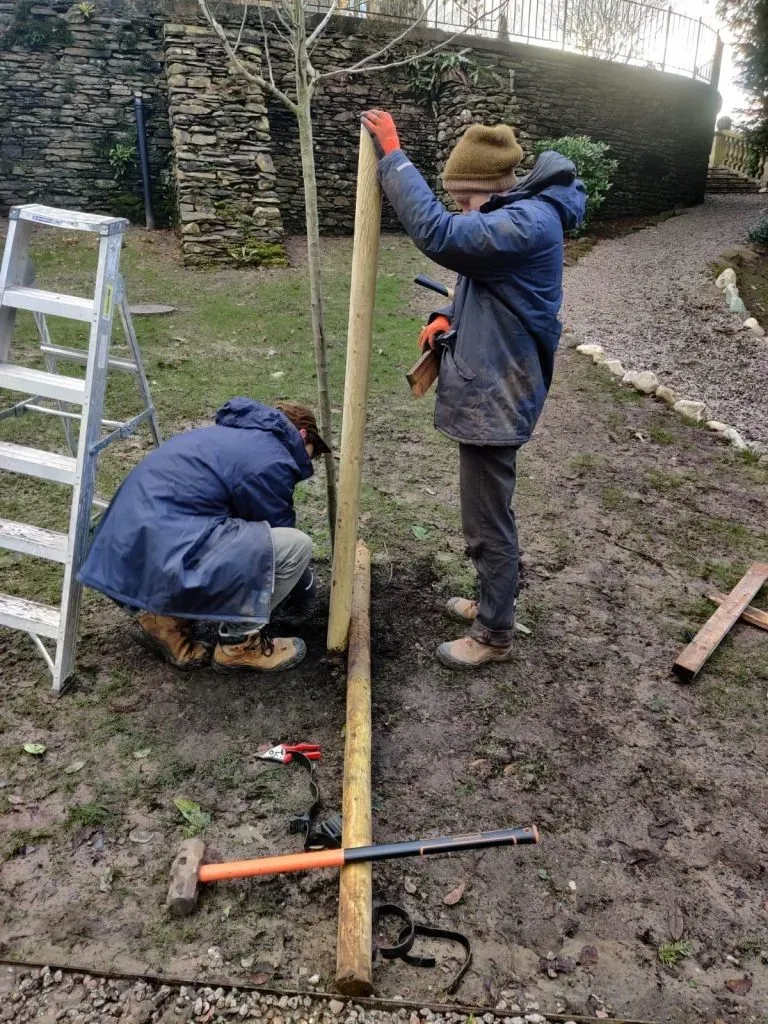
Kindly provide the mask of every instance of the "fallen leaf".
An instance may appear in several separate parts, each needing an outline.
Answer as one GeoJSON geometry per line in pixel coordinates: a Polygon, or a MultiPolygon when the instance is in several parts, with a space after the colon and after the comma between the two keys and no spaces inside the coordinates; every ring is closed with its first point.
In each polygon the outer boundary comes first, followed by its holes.
{"type": "Polygon", "coordinates": [[[668,913],[667,919],[669,935],[673,942],[681,940],[683,935],[685,926],[683,914],[680,905],[675,902],[670,909],[668,913]]]}
{"type": "Polygon", "coordinates": [[[39,756],[44,755],[47,749],[45,745],[37,743],[25,743],[23,746],[24,751],[32,755],[39,756]]]}
{"type": "Polygon", "coordinates": [[[74,774],[78,772],[85,766],[86,762],[83,759],[78,761],[74,761],[63,769],[64,773],[69,775],[74,774]]]}
{"type": "Polygon", "coordinates": [[[148,844],[153,838],[154,834],[147,830],[138,828],[131,831],[128,837],[131,842],[139,844],[148,844]]]}
{"type": "Polygon", "coordinates": [[[424,541],[429,538],[429,532],[424,526],[416,525],[412,526],[412,530],[413,534],[417,540],[424,541]]]}
{"type": "Polygon", "coordinates": [[[753,982],[751,977],[745,975],[743,978],[726,980],[725,983],[726,987],[734,994],[740,996],[744,996],[748,994],[752,987],[753,982]]]}
{"type": "Polygon", "coordinates": [[[184,830],[184,836],[191,837],[200,833],[211,821],[211,815],[201,809],[200,805],[186,797],[181,796],[173,799],[174,804],[188,823],[187,827],[184,830]]]}
{"type": "Polygon", "coordinates": [[[112,890],[112,886],[114,875],[113,867],[107,867],[100,878],[99,887],[99,891],[103,893],[110,893],[112,890]]]}
{"type": "Polygon", "coordinates": [[[410,878],[406,878],[404,883],[404,887],[406,892],[411,895],[415,894],[417,891],[417,884],[414,880],[410,878]]]}
{"type": "Polygon", "coordinates": [[[430,487],[426,487],[424,488],[426,492],[426,493],[432,496],[436,496],[437,492],[431,488],[430,487]]]}
{"type": "Polygon", "coordinates": [[[10,794],[6,797],[10,805],[17,806],[21,805],[25,802],[23,798],[14,794],[10,794]]]}
{"type": "Polygon", "coordinates": [[[585,945],[581,950],[579,955],[578,962],[581,966],[585,967],[594,966],[598,961],[598,952],[596,948],[592,946],[585,945]]]}
{"type": "Polygon", "coordinates": [[[133,756],[136,759],[143,759],[148,757],[151,752],[151,748],[147,747],[134,751],[133,756]]]}
{"type": "Polygon", "coordinates": [[[271,378],[274,379],[278,380],[283,378],[285,374],[284,371],[277,371],[270,374],[271,378]]]}
{"type": "Polygon", "coordinates": [[[550,878],[549,872],[545,869],[539,869],[537,873],[540,879],[547,882],[550,878]]]}
{"type": "Polygon", "coordinates": [[[456,887],[443,897],[443,903],[448,906],[456,905],[461,899],[464,894],[467,887],[467,880],[462,880],[456,887]]]}

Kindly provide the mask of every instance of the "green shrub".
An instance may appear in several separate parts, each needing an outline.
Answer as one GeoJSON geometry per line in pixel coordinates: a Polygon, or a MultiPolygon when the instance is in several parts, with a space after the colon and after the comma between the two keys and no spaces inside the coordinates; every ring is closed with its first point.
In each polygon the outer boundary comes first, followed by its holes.
{"type": "Polygon", "coordinates": [[[228,254],[237,265],[245,267],[262,267],[266,268],[285,267],[289,266],[284,247],[278,243],[272,243],[258,240],[246,239],[242,246],[229,250],[228,254]]]}
{"type": "Polygon", "coordinates": [[[53,12],[43,14],[36,6],[35,0],[20,0],[17,4],[10,24],[4,33],[0,35],[0,50],[6,50],[17,47],[30,51],[39,51],[49,49],[56,49],[70,45],[73,41],[72,35],[65,21],[53,12]]]}
{"type": "Polygon", "coordinates": [[[567,136],[557,139],[540,141],[535,144],[534,151],[536,155],[548,150],[554,150],[571,160],[576,167],[578,174],[585,186],[587,194],[585,225],[593,218],[603,203],[605,198],[613,183],[613,178],[618,167],[618,161],[608,157],[609,148],[607,144],[599,141],[594,141],[587,136],[567,136]]]}
{"type": "Polygon", "coordinates": [[[768,211],[765,211],[759,218],[751,228],[747,236],[747,240],[751,243],[768,247],[768,211]]]}

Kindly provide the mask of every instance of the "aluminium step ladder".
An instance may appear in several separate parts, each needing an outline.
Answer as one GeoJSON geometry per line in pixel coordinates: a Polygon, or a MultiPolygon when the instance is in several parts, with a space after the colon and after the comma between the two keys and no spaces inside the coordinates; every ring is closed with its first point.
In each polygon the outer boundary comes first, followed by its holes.
{"type": "Polygon", "coordinates": [[[98,454],[110,444],[135,432],[146,421],[155,444],[160,444],[160,434],[118,266],[127,219],[62,210],[35,204],[12,207],[0,273],[0,388],[30,396],[0,412],[0,420],[33,412],[61,417],[70,454],[66,455],[0,441],[0,469],[72,486],[69,530],[67,534],[0,519],[0,548],[59,562],[65,567],[60,608],[55,608],[0,593],[0,625],[29,633],[52,673],[54,694],[61,693],[74,668],[81,590],[75,576],[87,551],[92,505],[107,506],[94,496],[98,454]],[[28,256],[33,226],[95,233],[100,238],[94,298],[83,298],[32,287],[34,269],[28,256]],[[144,410],[126,422],[102,419],[108,370],[131,372],[137,379],[144,410]],[[11,337],[18,309],[34,313],[46,371],[25,367],[10,362],[11,337]],[[50,315],[89,323],[88,349],[64,348],[53,344],[46,319],[50,315]],[[109,356],[115,309],[119,311],[130,355],[128,359],[109,356]],[[58,373],[59,360],[84,365],[85,378],[65,376],[58,373]],[[53,658],[41,638],[53,640],[57,648],[53,658]],[[77,438],[71,428],[79,422],[77,438]],[[102,438],[102,427],[110,429],[102,438]]]}

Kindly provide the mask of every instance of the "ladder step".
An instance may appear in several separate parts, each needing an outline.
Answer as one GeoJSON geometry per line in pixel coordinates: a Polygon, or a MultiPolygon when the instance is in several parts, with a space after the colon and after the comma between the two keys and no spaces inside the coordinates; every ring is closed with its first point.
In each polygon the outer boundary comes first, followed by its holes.
{"type": "Polygon", "coordinates": [[[58,634],[60,615],[57,609],[16,597],[0,594],[0,625],[14,629],[22,630],[50,638],[56,639],[58,634]]]}
{"type": "Polygon", "coordinates": [[[0,519],[0,548],[11,550],[62,563],[66,562],[68,546],[68,539],[67,535],[25,524],[0,519]]]}
{"type": "Polygon", "coordinates": [[[85,380],[47,372],[36,369],[0,363],[0,387],[37,396],[59,400],[80,405],[84,402],[85,380]]]}
{"type": "MultiPolygon", "coordinates": [[[[88,352],[49,345],[41,345],[41,352],[49,354],[59,359],[70,361],[82,365],[86,365],[88,360],[88,352]]],[[[134,360],[111,356],[108,360],[108,368],[116,370],[134,373],[138,373],[138,367],[134,360]]]]}
{"type": "Polygon", "coordinates": [[[126,230],[130,224],[126,219],[61,209],[39,204],[27,204],[11,208],[9,218],[28,221],[57,228],[95,232],[99,234],[110,234],[126,230]]]}
{"type": "Polygon", "coordinates": [[[5,288],[0,299],[0,305],[35,312],[88,322],[94,318],[94,300],[28,287],[19,287],[5,288]]]}
{"type": "Polygon", "coordinates": [[[74,457],[0,441],[0,469],[72,485],[75,479],[76,461],[74,457]]]}

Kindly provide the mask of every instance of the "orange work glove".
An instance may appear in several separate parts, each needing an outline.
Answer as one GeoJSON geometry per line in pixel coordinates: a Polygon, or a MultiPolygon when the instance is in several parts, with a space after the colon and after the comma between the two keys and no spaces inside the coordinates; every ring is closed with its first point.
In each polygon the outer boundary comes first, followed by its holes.
{"type": "Polygon", "coordinates": [[[394,120],[389,113],[378,110],[369,110],[362,113],[361,120],[363,125],[373,139],[379,158],[400,149],[400,143],[394,120]]]}
{"type": "Polygon", "coordinates": [[[449,331],[451,327],[449,319],[443,315],[439,315],[423,328],[418,339],[420,348],[424,351],[428,348],[434,350],[436,346],[436,340],[438,335],[449,331]]]}

